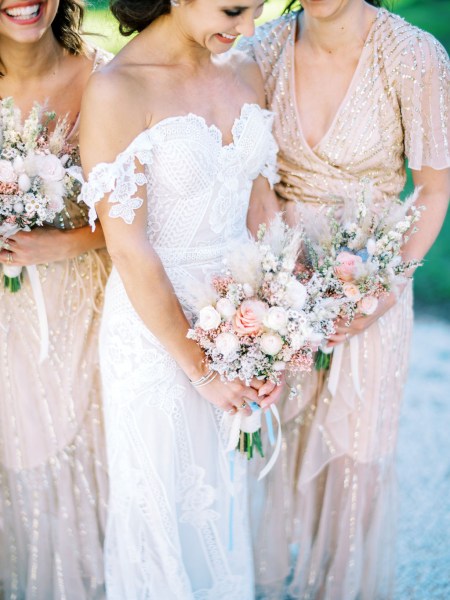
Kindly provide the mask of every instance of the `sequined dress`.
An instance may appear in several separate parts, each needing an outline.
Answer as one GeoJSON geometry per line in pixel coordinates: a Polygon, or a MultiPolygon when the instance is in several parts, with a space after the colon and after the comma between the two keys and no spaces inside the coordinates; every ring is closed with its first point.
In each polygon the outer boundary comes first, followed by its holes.
{"type": "MultiPolygon", "coordinates": [[[[98,353],[98,335],[104,290],[109,268],[109,260],[106,250],[87,252],[75,258],[37,266],[43,292],[49,328],[49,357],[39,364],[40,335],[35,298],[26,274],[20,291],[13,294],[0,287],[0,598],[7,600],[92,600],[104,597],[103,540],[107,493],[107,484],[98,353]]],[[[73,229],[87,225],[88,207],[76,203],[76,198],[66,198],[64,209],[52,224],[60,229],[73,229]]],[[[95,69],[105,63],[110,57],[98,49],[94,58],[95,69]]],[[[71,143],[76,142],[77,123],[70,134],[71,143]]]]}
{"type": "MultiPolygon", "coordinates": [[[[144,324],[130,302],[118,271],[114,267],[107,286],[100,340],[101,369],[104,388],[105,419],[111,490],[105,546],[107,593],[109,600],[139,599],[190,600],[249,600],[253,598],[253,569],[246,495],[246,459],[236,455],[231,479],[227,440],[221,428],[224,413],[200,397],[176,362],[144,324]]],[[[81,194],[95,219],[95,203],[111,191],[109,216],[125,220],[133,236],[134,212],[143,202],[135,196],[138,185],[146,185],[148,211],[147,234],[188,317],[192,317],[189,287],[222,270],[222,255],[230,244],[247,238],[246,217],[253,180],[261,174],[274,183],[276,175],[276,147],[271,131],[272,115],[255,104],[245,104],[232,129],[233,142],[223,146],[221,131],[195,114],[166,118],[141,133],[112,163],[95,165],[81,194]],[[145,172],[135,172],[140,162],[145,172]]]]}
{"type": "MultiPolygon", "coordinates": [[[[394,307],[358,338],[357,360],[362,392],[359,398],[353,383],[349,343],[345,344],[337,392],[333,397],[316,372],[304,378],[302,393],[296,401],[286,401],[283,407],[285,441],[282,460],[267,479],[264,503],[254,506],[256,579],[262,597],[340,600],[371,600],[391,597],[394,560],[392,552],[395,529],[395,483],[394,460],[400,405],[407,367],[412,319],[412,296],[408,287],[394,307]]],[[[268,107],[275,112],[274,132],[280,148],[278,164],[281,181],[276,187],[279,197],[299,203],[306,227],[316,211],[358,196],[369,180],[376,203],[388,204],[398,197],[405,183],[404,157],[408,158],[410,168],[418,170],[425,166],[440,170],[450,166],[449,136],[449,62],[444,48],[431,36],[380,8],[367,38],[350,86],[327,133],[314,148],[309,147],[303,136],[295,102],[294,45],[299,24],[298,13],[291,13],[259,28],[254,38],[240,46],[255,58],[264,76],[268,107]]]]}

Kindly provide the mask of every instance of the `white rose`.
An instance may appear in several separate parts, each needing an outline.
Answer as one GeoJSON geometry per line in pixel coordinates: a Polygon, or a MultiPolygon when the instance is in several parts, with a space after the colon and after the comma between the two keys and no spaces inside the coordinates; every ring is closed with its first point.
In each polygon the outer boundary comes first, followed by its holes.
{"type": "Polygon", "coordinates": [[[250,298],[254,295],[254,291],[251,285],[247,283],[246,282],[243,286],[243,290],[246,297],[246,298],[250,298]]]}
{"type": "Polygon", "coordinates": [[[24,205],[22,202],[18,201],[14,204],[14,212],[18,214],[21,214],[24,210],[24,205]]]}
{"type": "Polygon", "coordinates": [[[294,308],[298,310],[302,309],[306,301],[307,291],[305,286],[295,279],[291,279],[291,281],[287,284],[286,289],[285,297],[287,302],[294,308]]]}
{"type": "Polygon", "coordinates": [[[227,298],[220,298],[216,304],[216,309],[220,314],[223,318],[229,320],[236,313],[236,309],[233,303],[227,298]]]}
{"type": "Polygon", "coordinates": [[[37,158],[38,173],[39,175],[43,179],[47,181],[61,181],[65,174],[65,170],[59,158],[52,154],[47,155],[39,156],[37,158]]]}
{"type": "Polygon", "coordinates": [[[217,336],[216,341],[215,339],[216,349],[226,358],[232,357],[236,353],[239,348],[239,341],[237,337],[233,333],[227,332],[223,332],[217,336]]]}
{"type": "Polygon", "coordinates": [[[24,192],[28,192],[30,190],[31,184],[31,180],[29,176],[25,173],[21,173],[19,176],[18,181],[18,185],[20,190],[24,192]]]}
{"type": "Polygon", "coordinates": [[[283,308],[279,307],[271,307],[268,311],[265,316],[264,321],[265,326],[276,331],[280,331],[285,329],[287,322],[287,313],[283,308]]]}
{"type": "Polygon", "coordinates": [[[7,183],[14,183],[16,180],[16,174],[14,170],[13,166],[10,161],[4,160],[0,160],[0,181],[7,183]]]}
{"type": "Polygon", "coordinates": [[[282,348],[283,344],[282,338],[278,334],[266,333],[261,336],[260,341],[260,346],[262,351],[267,355],[274,356],[279,353],[282,348]]]}
{"type": "Polygon", "coordinates": [[[200,310],[198,323],[201,328],[206,331],[211,330],[216,328],[220,325],[221,321],[221,317],[220,315],[213,306],[206,306],[200,310]]]}

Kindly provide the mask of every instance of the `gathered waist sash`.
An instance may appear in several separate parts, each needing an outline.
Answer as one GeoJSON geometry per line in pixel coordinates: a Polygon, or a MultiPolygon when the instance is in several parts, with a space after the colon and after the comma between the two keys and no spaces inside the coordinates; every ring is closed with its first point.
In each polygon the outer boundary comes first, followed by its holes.
{"type": "Polygon", "coordinates": [[[223,258],[226,252],[229,248],[231,244],[220,244],[209,246],[200,246],[185,248],[154,246],[154,249],[159,256],[165,268],[173,268],[183,266],[203,264],[211,262],[216,262],[223,258]]]}

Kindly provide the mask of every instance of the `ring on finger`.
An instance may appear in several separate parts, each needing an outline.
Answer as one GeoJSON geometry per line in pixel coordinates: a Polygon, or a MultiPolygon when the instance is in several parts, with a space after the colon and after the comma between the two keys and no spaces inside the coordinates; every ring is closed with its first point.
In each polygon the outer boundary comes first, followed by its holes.
{"type": "Polygon", "coordinates": [[[241,410],[246,408],[247,406],[247,401],[246,403],[245,399],[239,407],[238,410],[241,410]]]}
{"type": "Polygon", "coordinates": [[[234,415],[237,411],[238,410],[234,407],[231,408],[226,412],[230,415],[234,415]]]}
{"type": "Polygon", "coordinates": [[[345,333],[345,338],[347,342],[350,338],[350,334],[349,333],[345,333]]]}
{"type": "Polygon", "coordinates": [[[2,245],[3,249],[5,249],[7,251],[11,251],[11,246],[6,240],[2,245]]]}
{"type": "Polygon", "coordinates": [[[12,263],[13,261],[13,257],[12,252],[8,251],[7,256],[7,261],[8,263],[12,263]]]}

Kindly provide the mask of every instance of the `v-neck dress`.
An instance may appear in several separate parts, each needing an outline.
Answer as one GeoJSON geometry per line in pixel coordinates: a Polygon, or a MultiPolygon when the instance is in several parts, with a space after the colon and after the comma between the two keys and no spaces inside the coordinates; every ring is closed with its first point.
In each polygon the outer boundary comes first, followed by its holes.
{"type": "MultiPolygon", "coordinates": [[[[359,377],[363,393],[359,399],[353,384],[349,344],[345,345],[337,393],[332,397],[316,372],[304,378],[302,394],[297,401],[286,401],[283,407],[285,441],[283,459],[267,478],[264,507],[253,511],[256,521],[263,519],[266,527],[254,526],[256,575],[263,597],[280,598],[291,567],[288,542],[294,551],[294,564],[288,591],[293,597],[335,600],[389,598],[392,590],[395,477],[393,466],[402,393],[406,376],[412,320],[412,289],[407,288],[395,306],[359,337],[359,377]]],[[[279,146],[278,163],[280,181],[275,188],[281,199],[298,203],[306,229],[317,211],[357,198],[369,183],[376,203],[386,205],[398,198],[405,184],[405,157],[413,170],[429,167],[439,170],[450,166],[449,132],[449,60],[444,48],[431,36],[383,9],[379,9],[363,48],[353,79],[330,127],[318,144],[311,148],[304,139],[295,100],[294,46],[298,29],[298,12],[290,13],[259,28],[253,38],[239,46],[256,60],[264,77],[268,108],[275,112],[274,133],[279,146]]]]}
{"type": "MultiPolygon", "coordinates": [[[[36,300],[26,273],[19,293],[12,294],[0,287],[0,599],[47,600],[56,599],[99,600],[104,597],[103,539],[106,516],[107,488],[106,457],[102,415],[98,341],[101,311],[110,261],[105,249],[88,251],[74,258],[37,265],[49,325],[49,357],[39,364],[40,337],[36,300]]],[[[89,209],[74,197],[66,197],[63,210],[51,225],[62,230],[87,226],[89,209]]],[[[98,48],[92,51],[93,69],[101,68],[112,56],[98,48]]],[[[78,118],[70,134],[70,143],[77,144],[78,118]]]]}

